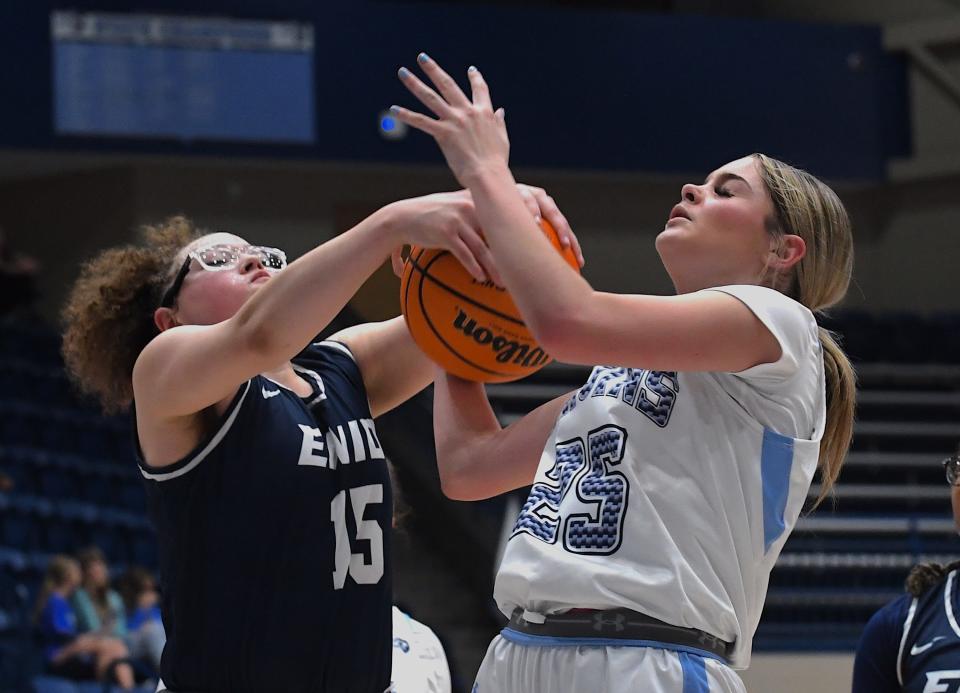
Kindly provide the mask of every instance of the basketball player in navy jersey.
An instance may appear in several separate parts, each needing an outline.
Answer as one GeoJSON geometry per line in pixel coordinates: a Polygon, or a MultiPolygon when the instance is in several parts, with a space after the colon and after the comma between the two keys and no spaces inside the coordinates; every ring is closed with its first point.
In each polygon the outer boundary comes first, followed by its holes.
{"type": "MultiPolygon", "coordinates": [[[[922,564],[914,567],[906,581],[907,594],[891,602],[875,613],[864,629],[856,652],[852,693],[960,693],[960,595],[959,597],[960,561],[945,566],[937,564],[922,564]]],[[[947,482],[951,485],[951,500],[955,525],[960,532],[960,448],[958,453],[944,461],[947,482]]]]}
{"type": "Polygon", "coordinates": [[[160,690],[189,693],[343,692],[380,693],[391,685],[390,487],[385,455],[372,420],[428,385],[433,369],[411,340],[402,318],[349,328],[320,343],[313,341],[376,268],[403,243],[450,249],[480,280],[492,273],[468,193],[436,194],[392,204],[287,266],[284,252],[225,233],[199,235],[184,217],[147,230],[146,244],[109,249],[85,265],[65,309],[64,354],[69,370],[85,391],[97,395],[107,412],[129,408],[133,416],[137,458],[159,540],[166,646],[162,657],[160,690]]]}

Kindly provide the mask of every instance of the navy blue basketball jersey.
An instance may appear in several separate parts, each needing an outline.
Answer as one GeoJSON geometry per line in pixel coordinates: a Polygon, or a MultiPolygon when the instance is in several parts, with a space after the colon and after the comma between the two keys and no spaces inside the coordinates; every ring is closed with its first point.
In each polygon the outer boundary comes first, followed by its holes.
{"type": "Polygon", "coordinates": [[[957,573],[954,569],[939,583],[919,597],[904,595],[878,611],[866,626],[857,650],[854,669],[854,693],[885,693],[889,691],[908,693],[960,693],[960,635],[957,573]]]}
{"type": "Polygon", "coordinates": [[[207,439],[178,463],[162,468],[147,467],[138,451],[138,459],[147,490],[149,512],[158,532],[161,564],[162,610],[167,637],[160,673],[170,690],[241,693],[266,691],[380,693],[390,685],[392,645],[390,557],[392,502],[386,459],[375,431],[361,374],[349,350],[337,342],[318,342],[293,359],[294,368],[313,388],[306,398],[260,375],[243,384],[207,439]]]}

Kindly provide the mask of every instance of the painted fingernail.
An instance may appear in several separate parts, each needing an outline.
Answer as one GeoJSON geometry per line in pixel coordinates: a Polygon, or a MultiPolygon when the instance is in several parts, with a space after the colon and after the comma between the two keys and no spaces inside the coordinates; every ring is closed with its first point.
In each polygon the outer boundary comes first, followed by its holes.
{"type": "Polygon", "coordinates": [[[410,71],[406,68],[405,67],[401,67],[398,71],[398,75],[401,79],[405,79],[410,76],[410,71]]]}
{"type": "Polygon", "coordinates": [[[475,66],[471,65],[468,69],[468,72],[472,73],[473,72],[477,72],[477,68],[475,66]]]}
{"type": "Polygon", "coordinates": [[[417,57],[419,63],[423,64],[429,61],[429,57],[426,53],[422,52],[418,55],[418,59],[417,57]]]}
{"type": "Polygon", "coordinates": [[[394,116],[398,115],[400,111],[400,107],[396,105],[392,105],[391,107],[390,105],[389,112],[394,116]]]}

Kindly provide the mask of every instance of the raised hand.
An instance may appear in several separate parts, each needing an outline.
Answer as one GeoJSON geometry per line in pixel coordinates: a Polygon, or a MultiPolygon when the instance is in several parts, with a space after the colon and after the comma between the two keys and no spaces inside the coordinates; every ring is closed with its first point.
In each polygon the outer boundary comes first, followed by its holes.
{"type": "MultiPolygon", "coordinates": [[[[509,144],[503,109],[493,110],[489,89],[479,70],[472,66],[468,71],[473,100],[469,100],[454,80],[432,59],[422,52],[416,60],[436,89],[431,88],[406,68],[400,68],[398,75],[406,87],[434,114],[435,118],[398,106],[390,108],[394,115],[403,122],[432,136],[438,143],[453,173],[465,187],[469,187],[471,175],[482,171],[485,167],[506,169],[508,164],[509,144]]],[[[542,188],[520,184],[518,188],[525,204],[536,219],[544,218],[553,225],[563,245],[572,247],[582,267],[584,260],[579,242],[568,222],[551,197],[542,188]]],[[[395,270],[400,267],[399,256],[395,254],[394,263],[395,270]]]]}
{"type": "Polygon", "coordinates": [[[398,75],[404,84],[436,118],[395,105],[390,110],[401,121],[434,137],[441,149],[453,173],[464,187],[469,187],[472,176],[490,168],[506,170],[508,163],[509,145],[503,109],[493,110],[488,87],[479,71],[474,67],[469,67],[468,74],[473,99],[468,98],[452,78],[434,61],[422,52],[416,60],[436,89],[430,87],[406,68],[400,68],[398,75]]]}

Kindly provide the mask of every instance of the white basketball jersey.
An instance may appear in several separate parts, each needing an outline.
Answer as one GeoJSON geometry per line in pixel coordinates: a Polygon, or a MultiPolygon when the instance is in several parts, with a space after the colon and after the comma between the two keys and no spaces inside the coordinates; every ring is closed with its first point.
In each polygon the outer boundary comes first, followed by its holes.
{"type": "Polygon", "coordinates": [[[782,346],[781,359],[734,374],[710,372],[657,372],[637,368],[595,367],[587,383],[567,402],[542,456],[534,483],[505,550],[496,581],[495,598],[504,615],[519,607],[538,614],[557,614],[572,608],[629,608],[676,625],[703,630],[726,641],[737,641],[731,663],[736,669],[747,666],[772,567],[801,510],[816,468],[826,412],[822,351],[814,318],[809,310],[774,290],[753,285],[712,288],[740,299],[766,325],[782,346]]]}
{"type": "Polygon", "coordinates": [[[442,645],[433,631],[423,624],[418,622],[394,606],[392,611],[393,615],[393,648],[391,693],[451,693],[451,679],[447,660],[442,645]]]}

